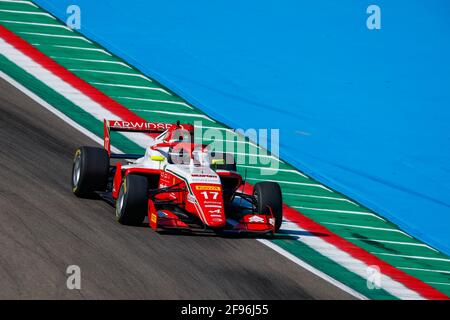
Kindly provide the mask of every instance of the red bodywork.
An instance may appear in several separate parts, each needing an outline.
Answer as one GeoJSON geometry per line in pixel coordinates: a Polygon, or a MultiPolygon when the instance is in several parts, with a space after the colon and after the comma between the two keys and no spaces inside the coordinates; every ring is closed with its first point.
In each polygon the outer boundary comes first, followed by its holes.
{"type": "MultiPolygon", "coordinates": [[[[274,219],[271,214],[256,214],[253,205],[248,208],[237,207],[233,202],[240,193],[238,191],[243,183],[241,175],[235,171],[218,170],[214,171],[214,177],[220,176],[219,183],[195,182],[188,182],[186,178],[165,168],[159,169],[151,169],[143,167],[125,168],[119,161],[115,167],[111,193],[112,199],[117,199],[120,187],[124,177],[129,174],[137,174],[147,176],[151,184],[148,199],[148,223],[153,230],[164,229],[179,229],[183,230],[202,229],[210,229],[235,232],[262,233],[260,234],[275,233],[274,219]]],[[[171,142],[176,130],[181,129],[193,132],[194,128],[190,125],[175,125],[141,122],[113,121],[104,120],[104,147],[112,157],[110,146],[110,130],[142,132],[154,136],[167,131],[164,140],[160,141],[149,147],[155,150],[159,148],[172,147],[183,149],[190,154],[194,148],[199,146],[192,143],[181,142],[171,142]]],[[[190,178],[202,179],[202,174],[192,173],[190,178]]],[[[205,179],[208,174],[204,174],[205,179]]]]}

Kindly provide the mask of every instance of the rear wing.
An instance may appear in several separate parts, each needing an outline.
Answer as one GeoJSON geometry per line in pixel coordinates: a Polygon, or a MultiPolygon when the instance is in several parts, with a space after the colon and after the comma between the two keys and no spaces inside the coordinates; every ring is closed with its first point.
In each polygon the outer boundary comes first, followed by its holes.
{"type": "MultiPolygon", "coordinates": [[[[154,122],[138,121],[109,120],[108,120],[104,119],[104,149],[107,150],[109,156],[111,156],[111,138],[110,133],[111,131],[130,132],[138,132],[150,134],[157,134],[165,132],[167,130],[180,128],[186,130],[191,131],[195,130],[193,126],[189,124],[181,124],[178,122],[175,124],[154,122]]],[[[131,158],[132,155],[114,155],[115,158],[131,158]]]]}

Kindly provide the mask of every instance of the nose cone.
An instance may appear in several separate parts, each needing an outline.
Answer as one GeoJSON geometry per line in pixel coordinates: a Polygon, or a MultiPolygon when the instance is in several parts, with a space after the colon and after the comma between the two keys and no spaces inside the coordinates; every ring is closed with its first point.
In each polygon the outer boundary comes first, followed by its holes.
{"type": "Polygon", "coordinates": [[[198,202],[199,206],[199,216],[207,226],[215,228],[224,226],[226,222],[224,211],[224,205],[223,200],[222,189],[221,185],[213,184],[198,184],[193,186],[193,191],[198,202]]]}

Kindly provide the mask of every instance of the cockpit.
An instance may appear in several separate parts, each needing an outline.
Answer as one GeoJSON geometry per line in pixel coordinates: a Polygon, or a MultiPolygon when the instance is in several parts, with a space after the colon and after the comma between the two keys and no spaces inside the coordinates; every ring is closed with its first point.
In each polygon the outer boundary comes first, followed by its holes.
{"type": "Polygon", "coordinates": [[[193,165],[196,166],[202,166],[209,167],[211,164],[211,154],[208,148],[198,147],[196,147],[192,152],[192,157],[193,165]]]}
{"type": "Polygon", "coordinates": [[[184,143],[180,142],[180,143],[173,147],[169,148],[169,153],[168,162],[172,164],[181,164],[188,165],[209,167],[211,164],[211,154],[210,150],[206,147],[199,145],[184,143]]]}

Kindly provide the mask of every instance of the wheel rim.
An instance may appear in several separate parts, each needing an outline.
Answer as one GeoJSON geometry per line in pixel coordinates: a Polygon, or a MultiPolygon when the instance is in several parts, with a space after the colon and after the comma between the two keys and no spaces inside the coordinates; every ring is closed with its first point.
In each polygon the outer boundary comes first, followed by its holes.
{"type": "Polygon", "coordinates": [[[82,155],[78,154],[75,159],[74,162],[73,174],[72,178],[72,182],[74,187],[79,185],[78,184],[80,179],[81,171],[81,156],[82,155]]]}
{"type": "Polygon", "coordinates": [[[120,218],[122,210],[124,199],[124,195],[123,188],[121,188],[119,192],[118,198],[116,202],[116,214],[117,218],[120,218]]]}
{"type": "Polygon", "coordinates": [[[256,207],[259,212],[258,208],[260,207],[259,202],[259,197],[258,192],[254,192],[254,196],[256,200],[256,207]]]}

